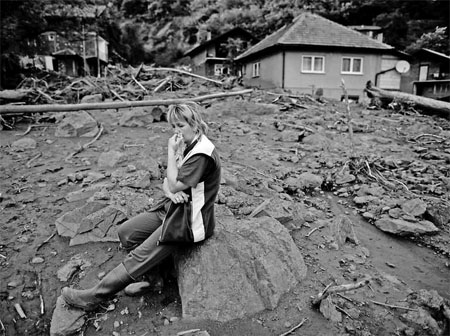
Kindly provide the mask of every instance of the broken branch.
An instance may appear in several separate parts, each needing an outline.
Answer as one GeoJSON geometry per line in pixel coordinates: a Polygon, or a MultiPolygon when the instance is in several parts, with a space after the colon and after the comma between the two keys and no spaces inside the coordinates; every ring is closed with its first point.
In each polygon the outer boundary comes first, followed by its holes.
{"type": "Polygon", "coordinates": [[[368,300],[371,302],[378,305],[387,307],[397,309],[403,309],[413,311],[417,311],[417,309],[411,309],[413,308],[399,306],[387,304],[371,300],[368,300]]]}
{"type": "Polygon", "coordinates": [[[361,281],[353,284],[347,284],[330,287],[318,295],[312,300],[312,304],[315,306],[319,304],[320,304],[320,302],[331,294],[341,292],[343,292],[356,289],[364,286],[365,285],[369,284],[371,278],[367,277],[361,281]]]}
{"type": "Polygon", "coordinates": [[[168,71],[175,72],[198,78],[208,81],[212,82],[219,85],[223,85],[223,83],[219,81],[202,76],[185,71],[177,69],[171,68],[159,67],[161,68],[144,67],[145,71],[168,71]]]}
{"type": "Polygon", "coordinates": [[[308,319],[306,318],[304,318],[300,323],[292,328],[286,332],[280,335],[281,336],[286,336],[293,332],[302,326],[308,319]]]}
{"type": "Polygon", "coordinates": [[[100,124],[100,129],[94,139],[87,143],[82,146],[73,153],[66,157],[65,161],[67,162],[68,161],[75,155],[81,152],[85,149],[87,148],[99,138],[102,133],[104,129],[102,124],[100,124]]]}

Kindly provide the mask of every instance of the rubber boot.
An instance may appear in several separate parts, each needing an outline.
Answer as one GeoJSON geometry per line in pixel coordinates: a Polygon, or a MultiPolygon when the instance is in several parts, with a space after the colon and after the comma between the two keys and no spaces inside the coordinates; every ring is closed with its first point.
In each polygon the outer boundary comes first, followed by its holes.
{"type": "Polygon", "coordinates": [[[61,294],[63,298],[68,305],[88,311],[93,310],[99,306],[99,304],[126,287],[133,280],[126,270],[123,264],[120,264],[106,275],[99,283],[90,289],[78,290],[66,287],[62,289],[62,293],[61,294]]]}

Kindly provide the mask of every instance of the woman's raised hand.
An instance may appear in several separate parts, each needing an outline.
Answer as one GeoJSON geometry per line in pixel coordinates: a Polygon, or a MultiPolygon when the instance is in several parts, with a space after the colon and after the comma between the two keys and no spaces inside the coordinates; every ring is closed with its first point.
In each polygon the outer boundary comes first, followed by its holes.
{"type": "Polygon", "coordinates": [[[178,133],[175,134],[169,138],[168,145],[169,149],[173,150],[175,152],[177,151],[179,147],[182,143],[183,139],[182,135],[178,133]]]}

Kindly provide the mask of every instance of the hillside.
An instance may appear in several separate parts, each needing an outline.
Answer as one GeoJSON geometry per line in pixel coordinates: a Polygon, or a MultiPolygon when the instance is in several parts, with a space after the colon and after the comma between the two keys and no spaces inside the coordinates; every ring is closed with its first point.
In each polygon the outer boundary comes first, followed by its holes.
{"type": "Polygon", "coordinates": [[[73,22],[50,21],[43,13],[46,5],[82,7],[100,5],[105,6],[106,10],[97,19],[84,22],[84,29],[98,30],[110,42],[110,54],[112,63],[125,62],[134,65],[142,63],[163,65],[171,65],[176,62],[182,62],[183,54],[186,50],[203,41],[209,36],[214,37],[236,26],[242,27],[260,39],[288,23],[302,11],[311,11],[344,25],[380,25],[383,29],[385,42],[403,51],[424,45],[446,54],[450,53],[448,40],[448,24],[449,2],[441,0],[400,1],[374,0],[348,0],[344,1],[330,0],[313,1],[309,0],[217,0],[156,0],[73,0],[61,2],[56,0],[20,1],[9,1],[1,0],[1,48],[3,56],[9,53],[23,54],[33,54],[33,45],[28,42],[42,32],[48,30],[62,31],[68,29],[81,29],[79,18],[73,22]],[[447,27],[442,33],[434,34],[436,27],[447,27]],[[422,34],[430,34],[421,40],[422,34]]]}

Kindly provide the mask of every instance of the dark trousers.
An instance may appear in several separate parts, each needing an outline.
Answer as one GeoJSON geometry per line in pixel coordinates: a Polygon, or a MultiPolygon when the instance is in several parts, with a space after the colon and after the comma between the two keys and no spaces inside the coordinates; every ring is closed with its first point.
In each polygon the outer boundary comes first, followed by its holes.
{"type": "Polygon", "coordinates": [[[156,245],[161,234],[162,227],[162,223],[165,213],[164,211],[154,211],[156,212],[143,213],[132,218],[123,223],[118,229],[119,238],[123,247],[128,250],[131,250],[123,262],[123,264],[131,277],[135,280],[152,269],[173,253],[178,247],[174,245],[156,245]]]}

